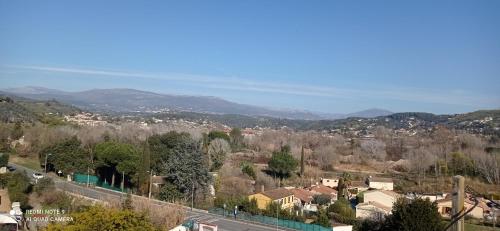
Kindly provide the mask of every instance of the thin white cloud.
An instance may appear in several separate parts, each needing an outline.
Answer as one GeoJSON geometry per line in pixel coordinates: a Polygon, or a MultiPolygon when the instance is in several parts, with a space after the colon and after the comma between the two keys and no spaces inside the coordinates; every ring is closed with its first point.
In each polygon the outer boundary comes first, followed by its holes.
{"type": "Polygon", "coordinates": [[[497,97],[489,97],[473,95],[462,90],[447,90],[437,91],[404,87],[395,87],[364,90],[359,89],[339,88],[328,86],[309,85],[305,84],[281,83],[269,81],[259,82],[249,80],[241,78],[183,74],[169,73],[171,74],[155,74],[140,72],[89,69],[87,68],[72,68],[58,67],[36,66],[11,65],[5,67],[24,70],[74,74],[81,79],[85,75],[108,77],[122,77],[172,81],[188,83],[192,85],[213,89],[217,89],[234,90],[295,95],[338,98],[349,99],[376,99],[399,100],[414,102],[433,103],[455,105],[492,107],[490,106],[500,105],[500,99],[497,97]]]}

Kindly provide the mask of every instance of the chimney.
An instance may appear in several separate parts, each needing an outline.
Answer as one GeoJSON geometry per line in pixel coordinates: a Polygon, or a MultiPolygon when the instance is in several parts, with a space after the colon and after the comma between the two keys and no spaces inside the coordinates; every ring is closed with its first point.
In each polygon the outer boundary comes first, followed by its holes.
{"type": "Polygon", "coordinates": [[[264,192],[265,187],[262,183],[261,188],[261,192],[264,192]]]}

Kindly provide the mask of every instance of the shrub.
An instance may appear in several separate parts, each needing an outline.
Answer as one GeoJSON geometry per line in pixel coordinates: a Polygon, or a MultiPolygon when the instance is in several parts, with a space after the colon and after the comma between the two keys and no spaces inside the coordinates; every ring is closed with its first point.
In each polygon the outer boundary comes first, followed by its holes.
{"type": "Polygon", "coordinates": [[[330,197],[326,195],[321,194],[319,195],[314,195],[313,198],[313,203],[320,205],[325,205],[331,202],[330,197]]]}
{"type": "Polygon", "coordinates": [[[37,184],[33,187],[33,191],[34,191],[38,194],[36,195],[41,195],[43,192],[48,191],[53,191],[54,189],[54,183],[52,179],[47,177],[43,177],[45,178],[39,179],[37,184]]]}

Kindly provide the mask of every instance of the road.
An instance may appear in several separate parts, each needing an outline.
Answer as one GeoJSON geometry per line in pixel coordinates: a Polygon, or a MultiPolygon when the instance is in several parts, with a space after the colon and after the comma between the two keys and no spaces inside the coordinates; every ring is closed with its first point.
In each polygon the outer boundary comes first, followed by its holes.
{"type": "MultiPolygon", "coordinates": [[[[218,230],[225,231],[262,231],[285,230],[291,230],[288,229],[272,227],[264,224],[252,223],[240,220],[236,220],[218,215],[209,213],[205,210],[195,209],[191,210],[189,207],[185,207],[187,219],[192,219],[197,221],[215,224],[218,226],[218,230]]],[[[119,192],[101,188],[87,187],[63,180],[60,178],[53,177],[54,182],[56,187],[61,190],[93,199],[103,201],[108,201],[111,199],[119,199],[124,195],[120,192],[119,192]]],[[[37,171],[18,165],[9,163],[17,168],[17,170],[24,171],[30,176],[37,171]]],[[[159,206],[170,205],[167,202],[151,199],[152,206],[159,206]]],[[[135,195],[133,197],[141,197],[135,195]]]]}

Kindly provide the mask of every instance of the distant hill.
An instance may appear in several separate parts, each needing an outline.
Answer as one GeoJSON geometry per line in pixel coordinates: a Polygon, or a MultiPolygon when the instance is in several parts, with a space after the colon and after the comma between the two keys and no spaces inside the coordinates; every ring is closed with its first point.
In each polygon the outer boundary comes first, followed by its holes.
{"type": "Polygon", "coordinates": [[[209,114],[236,114],[248,116],[268,117],[290,119],[315,120],[345,118],[349,116],[370,117],[385,115],[390,112],[380,109],[372,109],[345,115],[345,114],[323,114],[297,110],[280,110],[231,102],[220,98],[207,96],[169,95],[131,89],[99,89],[77,92],[67,92],[39,87],[23,87],[19,88],[4,89],[6,92],[27,98],[42,100],[56,99],[58,101],[76,106],[85,110],[110,113],[149,112],[193,112],[209,114]]]}
{"type": "Polygon", "coordinates": [[[358,131],[362,135],[374,130],[378,125],[397,130],[401,129],[410,132],[419,130],[423,131],[427,131],[439,125],[458,130],[466,131],[470,133],[500,136],[500,110],[484,110],[469,113],[452,115],[436,115],[431,113],[413,112],[394,113],[389,115],[372,118],[351,117],[342,119],[330,120],[303,120],[283,119],[268,117],[254,117],[242,115],[228,114],[221,115],[217,114],[207,114],[188,112],[148,114],[136,115],[139,117],[153,117],[166,120],[173,119],[181,119],[201,123],[204,121],[209,121],[218,122],[233,127],[249,128],[258,127],[263,127],[278,128],[287,127],[292,129],[305,131],[309,130],[324,131],[358,131]]]}
{"type": "Polygon", "coordinates": [[[373,108],[371,109],[369,109],[353,113],[347,114],[343,117],[346,118],[352,117],[367,118],[372,118],[381,116],[385,116],[393,114],[393,112],[383,109],[373,108]]]}
{"type": "Polygon", "coordinates": [[[42,101],[35,100],[14,96],[4,92],[0,92],[0,122],[16,122],[20,121],[27,122],[34,122],[38,121],[46,123],[60,123],[62,116],[81,112],[81,110],[75,107],[66,105],[54,100],[42,101]]]}

